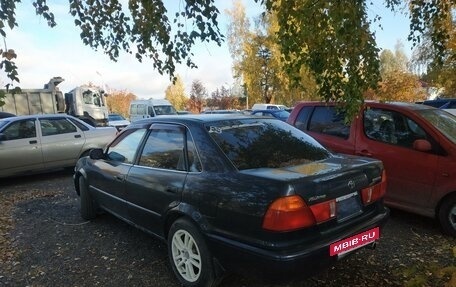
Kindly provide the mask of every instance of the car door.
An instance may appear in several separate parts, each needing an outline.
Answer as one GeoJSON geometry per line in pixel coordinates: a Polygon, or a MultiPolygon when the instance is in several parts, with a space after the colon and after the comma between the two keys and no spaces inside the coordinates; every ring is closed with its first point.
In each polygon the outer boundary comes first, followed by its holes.
{"type": "Polygon", "coordinates": [[[186,134],[184,126],[169,124],[157,124],[152,125],[139,157],[138,163],[131,167],[126,180],[126,193],[129,204],[129,214],[131,219],[136,224],[149,231],[159,235],[162,231],[161,226],[163,217],[169,209],[175,207],[180,201],[182,190],[187,174],[188,166],[188,158],[186,154],[186,134]]]}
{"type": "Polygon", "coordinates": [[[429,208],[429,204],[436,178],[437,168],[439,160],[439,156],[436,147],[433,151],[427,152],[419,151],[413,148],[414,141],[418,139],[426,139],[435,147],[439,145],[428,132],[409,116],[399,111],[392,110],[385,108],[370,108],[364,110],[362,125],[363,129],[359,134],[356,145],[356,154],[380,159],[384,164],[386,171],[388,180],[385,201],[391,205],[411,210],[418,209],[429,208]]]}
{"type": "Polygon", "coordinates": [[[75,165],[81,153],[82,148],[85,142],[84,133],[70,121],[65,117],[51,117],[47,118],[39,118],[41,136],[42,134],[42,149],[45,167],[50,168],[67,166],[71,166],[75,165]]]}
{"type": "Polygon", "coordinates": [[[0,132],[3,136],[4,140],[0,141],[0,175],[10,175],[21,172],[38,170],[43,169],[43,158],[41,148],[41,140],[37,132],[35,118],[28,119],[16,120],[5,126],[0,132]]]}
{"type": "Polygon", "coordinates": [[[136,129],[130,129],[119,135],[107,148],[104,159],[97,160],[93,162],[93,168],[90,169],[87,178],[90,179],[89,186],[91,192],[94,196],[98,204],[107,209],[114,214],[122,218],[129,220],[126,202],[125,182],[126,176],[133,165],[140,144],[147,129],[145,128],[140,128],[136,129]]]}

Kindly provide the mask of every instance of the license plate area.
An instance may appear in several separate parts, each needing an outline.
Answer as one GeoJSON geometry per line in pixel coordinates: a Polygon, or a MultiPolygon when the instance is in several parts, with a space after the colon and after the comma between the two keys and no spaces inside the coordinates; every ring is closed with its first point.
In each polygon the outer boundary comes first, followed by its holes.
{"type": "Polygon", "coordinates": [[[349,194],[336,198],[336,202],[337,218],[338,222],[342,222],[351,218],[361,213],[362,212],[360,199],[359,196],[358,192],[354,192],[349,194]]]}
{"type": "Polygon", "coordinates": [[[336,242],[330,245],[330,256],[336,256],[340,257],[350,252],[369,244],[374,242],[380,238],[380,227],[376,227],[342,240],[336,242]]]}

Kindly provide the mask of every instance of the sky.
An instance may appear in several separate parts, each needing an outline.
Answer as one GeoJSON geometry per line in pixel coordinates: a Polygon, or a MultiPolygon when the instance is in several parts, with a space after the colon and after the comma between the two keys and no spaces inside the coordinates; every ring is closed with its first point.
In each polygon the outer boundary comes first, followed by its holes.
{"type": "MultiPolygon", "coordinates": [[[[49,28],[42,17],[36,16],[31,0],[23,0],[18,6],[16,12],[17,21],[19,26],[12,30],[6,29],[7,38],[0,42],[0,48],[14,49],[18,57],[14,60],[17,66],[20,80],[19,86],[23,89],[42,88],[53,76],[60,76],[66,80],[59,85],[61,91],[67,92],[80,85],[91,83],[103,87],[108,91],[112,89],[131,92],[141,99],[156,98],[164,98],[166,89],[170,83],[168,75],[161,75],[153,69],[152,62],[145,60],[140,64],[133,55],[122,53],[117,62],[113,62],[101,51],[96,51],[83,44],[79,36],[78,28],[74,26],[72,17],[68,12],[68,2],[59,0],[48,0],[48,5],[55,16],[57,27],[49,28]]],[[[183,65],[177,66],[177,73],[183,80],[188,94],[193,80],[201,80],[209,94],[222,86],[229,87],[233,84],[231,68],[231,59],[226,41],[220,47],[215,44],[207,43],[198,44],[193,51],[195,55],[193,60],[198,65],[198,69],[191,69],[183,65]]],[[[408,17],[400,13],[393,13],[386,9],[381,0],[373,0],[373,5],[369,5],[369,15],[379,14],[382,18],[380,22],[382,29],[376,24],[372,27],[376,32],[377,43],[380,48],[394,50],[398,41],[403,44],[405,53],[411,55],[411,45],[407,41],[409,30],[409,22],[408,17]]],[[[228,19],[224,11],[231,8],[233,1],[225,0],[216,0],[216,4],[221,13],[219,20],[219,27],[222,33],[226,34],[228,19]]],[[[252,0],[244,0],[248,17],[256,16],[261,12],[259,5],[252,0]]],[[[8,83],[3,71],[0,71],[0,85],[3,86],[8,83]]],[[[164,0],[166,5],[181,2],[176,0],[164,0]]]]}

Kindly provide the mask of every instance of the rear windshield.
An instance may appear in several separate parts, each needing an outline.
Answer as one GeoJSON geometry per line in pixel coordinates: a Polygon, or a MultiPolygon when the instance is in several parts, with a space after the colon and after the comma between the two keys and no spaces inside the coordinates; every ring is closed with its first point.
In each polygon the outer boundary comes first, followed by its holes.
{"type": "Polygon", "coordinates": [[[211,136],[226,155],[239,170],[259,168],[274,168],[297,165],[322,160],[331,156],[331,154],[315,140],[303,132],[282,121],[274,119],[235,119],[208,123],[206,127],[211,136]]]}
{"type": "Polygon", "coordinates": [[[420,110],[416,112],[427,120],[434,126],[446,137],[451,141],[456,144],[456,116],[444,111],[437,109],[428,109],[424,110],[420,110]]]}

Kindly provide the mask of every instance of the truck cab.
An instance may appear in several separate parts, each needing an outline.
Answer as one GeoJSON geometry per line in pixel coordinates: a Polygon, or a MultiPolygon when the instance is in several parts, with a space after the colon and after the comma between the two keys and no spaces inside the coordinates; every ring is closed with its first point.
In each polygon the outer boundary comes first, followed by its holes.
{"type": "Polygon", "coordinates": [[[71,92],[65,93],[65,113],[77,117],[93,126],[108,126],[108,110],[104,91],[98,88],[85,85],[74,88],[71,92]]]}

